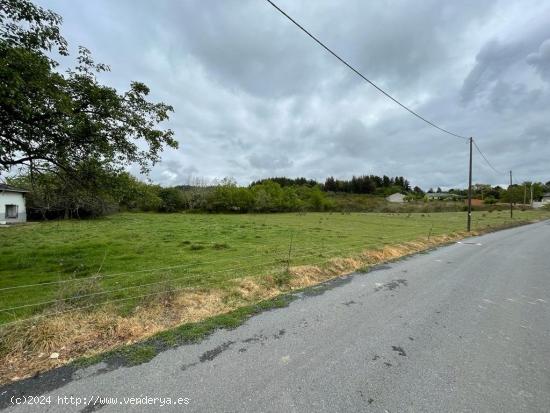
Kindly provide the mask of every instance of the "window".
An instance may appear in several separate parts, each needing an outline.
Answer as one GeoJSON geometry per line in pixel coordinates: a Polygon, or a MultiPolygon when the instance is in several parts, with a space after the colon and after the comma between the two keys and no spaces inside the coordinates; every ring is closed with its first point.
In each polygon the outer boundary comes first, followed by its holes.
{"type": "Polygon", "coordinates": [[[6,218],[18,218],[18,206],[16,205],[6,205],[5,210],[5,214],[6,218]]]}

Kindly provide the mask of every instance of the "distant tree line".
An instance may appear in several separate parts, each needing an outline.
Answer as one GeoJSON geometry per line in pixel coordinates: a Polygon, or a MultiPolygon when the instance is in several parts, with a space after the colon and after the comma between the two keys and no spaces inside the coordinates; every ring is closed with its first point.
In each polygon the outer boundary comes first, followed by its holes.
{"type": "Polygon", "coordinates": [[[278,177],[269,178],[255,181],[250,184],[250,187],[269,181],[277,183],[282,187],[290,187],[303,186],[312,187],[316,186],[323,187],[320,183],[314,180],[302,177],[296,178],[278,177]]]}
{"type": "MultiPolygon", "coordinates": [[[[388,195],[396,192],[411,193],[411,188],[408,180],[401,176],[395,177],[368,175],[361,175],[359,176],[352,176],[350,180],[342,179],[336,179],[331,176],[327,178],[324,183],[302,177],[298,178],[276,177],[259,180],[251,183],[250,187],[269,181],[278,183],[282,187],[293,187],[300,186],[313,187],[317,186],[322,190],[326,192],[360,194],[388,195]]],[[[416,186],[413,192],[423,194],[423,190],[416,186]]]]}
{"type": "Polygon", "coordinates": [[[328,192],[340,192],[360,194],[369,194],[386,195],[397,192],[402,192],[406,193],[412,191],[409,182],[403,177],[397,177],[393,178],[385,175],[381,177],[374,175],[362,175],[360,176],[354,176],[349,180],[341,180],[333,178],[332,176],[326,179],[324,185],[324,190],[328,192]]]}
{"type": "MultiPolygon", "coordinates": [[[[472,185],[472,197],[476,199],[481,199],[487,204],[503,202],[508,203],[511,201],[518,204],[529,203],[531,199],[531,186],[533,190],[533,200],[540,200],[544,193],[550,192],[550,181],[545,183],[527,181],[520,184],[514,184],[505,189],[500,186],[493,186],[486,184],[476,184],[472,185]]],[[[451,189],[447,192],[464,196],[468,195],[468,189],[451,189]]],[[[441,192],[440,187],[436,192],[441,192]]],[[[428,192],[434,192],[431,188],[428,192]]]]}
{"type": "MultiPolygon", "coordinates": [[[[107,171],[100,165],[86,163],[77,170],[77,180],[65,178],[62,171],[42,173],[34,176],[29,173],[7,179],[9,184],[31,190],[27,195],[28,216],[35,219],[76,218],[97,217],[118,211],[193,212],[230,212],[237,213],[260,212],[377,210],[383,210],[384,198],[388,193],[401,192],[407,194],[407,201],[422,200],[424,193],[421,188],[415,187],[411,190],[408,181],[401,177],[394,178],[369,176],[354,177],[350,180],[335,180],[329,177],[324,184],[302,178],[278,178],[255,181],[248,186],[240,186],[230,177],[214,183],[199,179],[187,185],[166,187],[141,181],[126,172],[107,171]]],[[[509,202],[521,203],[530,201],[530,181],[520,185],[514,185],[506,189],[479,184],[473,186],[473,197],[484,200],[486,204],[509,202]]],[[[550,191],[550,182],[545,183],[533,183],[533,198],[538,201],[543,194],[550,191]]],[[[463,189],[450,189],[451,194],[466,195],[467,191],[463,189]]]]}
{"type": "Polygon", "coordinates": [[[278,182],[268,180],[246,187],[238,186],[233,179],[226,178],[215,185],[166,187],[140,181],[126,172],[107,173],[101,168],[81,171],[82,185],[73,185],[73,180],[66,180],[54,173],[44,173],[34,177],[29,174],[7,179],[9,184],[31,190],[27,195],[27,204],[29,217],[36,219],[76,218],[97,217],[121,210],[134,211],[176,212],[185,211],[210,212],[234,212],[238,213],[255,212],[323,211],[331,209],[333,203],[319,185],[310,186],[306,185],[281,186],[278,182]],[[87,181],[86,177],[93,174],[95,178],[87,181]]]}

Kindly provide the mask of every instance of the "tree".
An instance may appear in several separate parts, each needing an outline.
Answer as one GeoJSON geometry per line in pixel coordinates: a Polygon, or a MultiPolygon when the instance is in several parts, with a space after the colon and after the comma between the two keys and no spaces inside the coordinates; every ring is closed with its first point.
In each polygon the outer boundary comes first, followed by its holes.
{"type": "Polygon", "coordinates": [[[424,195],[424,191],[418,186],[416,186],[413,188],[413,192],[418,195],[422,196],[424,195]]]}
{"type": "Polygon", "coordinates": [[[110,171],[93,162],[89,162],[81,165],[72,173],[76,175],[76,179],[68,179],[63,170],[57,173],[46,172],[33,176],[26,174],[10,178],[7,182],[18,187],[32,189],[26,197],[30,217],[45,219],[63,217],[67,218],[74,217],[79,218],[83,217],[98,216],[118,210],[119,206],[127,207],[137,198],[137,205],[142,206],[144,199],[141,195],[142,191],[137,191],[138,185],[144,185],[128,174],[110,171]]]}
{"type": "Polygon", "coordinates": [[[336,179],[335,181],[334,177],[330,176],[325,180],[324,189],[325,191],[330,192],[336,192],[337,190],[338,189],[336,179]]]}
{"type": "Polygon", "coordinates": [[[254,208],[258,211],[278,212],[284,209],[284,192],[279,183],[268,180],[251,188],[254,195],[254,208]]]}
{"type": "Polygon", "coordinates": [[[508,188],[503,194],[501,198],[503,202],[521,203],[523,202],[524,194],[524,187],[521,185],[517,185],[515,184],[508,187],[508,188]]]}
{"type": "Polygon", "coordinates": [[[0,141],[0,172],[19,166],[29,168],[32,177],[37,173],[51,173],[63,175],[63,180],[81,182],[80,171],[90,165],[110,171],[120,171],[127,165],[136,164],[146,173],[160,158],[160,153],[165,146],[177,148],[171,129],[158,129],[158,124],[168,119],[172,107],[163,103],[152,103],[146,99],[150,89],[141,82],[131,82],[129,90],[123,93],[97,82],[96,73],[108,71],[108,66],[94,62],[87,48],[80,47],[76,67],[64,73],[56,72],[57,63],[49,54],[54,50],[61,55],[67,55],[67,43],[60,33],[61,16],[35,5],[28,0],[3,0],[0,4],[0,141]]]}

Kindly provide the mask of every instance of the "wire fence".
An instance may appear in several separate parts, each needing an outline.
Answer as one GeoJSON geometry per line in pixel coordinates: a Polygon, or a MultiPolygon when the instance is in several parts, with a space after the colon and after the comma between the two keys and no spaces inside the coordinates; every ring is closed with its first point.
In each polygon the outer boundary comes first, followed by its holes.
{"type": "MultiPolygon", "coordinates": [[[[208,265],[234,261],[242,259],[261,258],[265,258],[265,254],[276,255],[278,254],[283,255],[287,252],[287,246],[279,246],[280,250],[276,250],[266,251],[261,254],[233,255],[228,257],[205,261],[198,261],[195,256],[194,261],[175,265],[150,268],[128,271],[95,275],[79,278],[70,278],[58,280],[18,285],[14,285],[5,287],[0,287],[0,295],[5,291],[40,287],[42,288],[54,285],[71,283],[88,282],[91,280],[97,280],[121,277],[127,277],[138,274],[173,270],[176,269],[182,270],[191,268],[195,268],[202,265],[208,265]]],[[[330,240],[327,239],[325,243],[315,244],[306,248],[294,247],[294,252],[308,251],[316,249],[322,249],[330,240]]],[[[273,247],[269,244],[257,244],[239,243],[239,247],[253,245],[258,249],[273,247]]],[[[348,219],[346,223],[353,224],[360,224],[368,227],[368,222],[348,219]]],[[[388,222],[383,225],[387,228],[399,228],[402,224],[388,222]]],[[[427,224],[419,222],[418,224],[413,223],[407,225],[418,228],[424,228],[427,224]]],[[[368,245],[373,239],[366,239],[362,241],[357,240],[359,244],[368,245]]],[[[295,240],[295,245],[297,244],[297,240],[295,240]]],[[[230,240],[229,237],[226,241],[230,240]]],[[[429,214],[424,215],[429,216],[429,214]]]]}
{"type": "MultiPolygon", "coordinates": [[[[200,286],[190,287],[177,287],[162,291],[158,291],[145,294],[137,295],[109,300],[99,302],[76,307],[64,310],[49,312],[31,316],[32,317],[23,318],[12,321],[1,323],[0,327],[7,327],[12,325],[21,324],[46,317],[50,317],[63,314],[86,310],[100,306],[110,305],[114,303],[120,303],[118,305],[132,301],[170,293],[188,291],[192,291],[218,285],[216,282],[210,282],[212,283],[201,284],[200,286]]],[[[309,265],[318,265],[328,261],[332,258],[326,258],[310,262],[309,265]]]]}
{"type": "MultiPolygon", "coordinates": [[[[105,259],[105,253],[97,272],[78,278],[68,275],[63,279],[17,285],[10,285],[0,288],[0,327],[27,322],[46,315],[51,316],[59,313],[57,309],[76,311],[117,302],[129,302],[133,300],[158,294],[157,289],[166,292],[225,286],[237,280],[249,277],[257,279],[270,275],[288,273],[290,266],[313,265],[338,257],[351,257],[362,252],[395,244],[395,239],[388,235],[399,231],[401,242],[423,239],[428,241],[441,234],[451,234],[457,230],[456,225],[461,217],[448,216],[445,223],[427,214],[422,214],[423,219],[412,220],[404,227],[401,220],[407,220],[407,215],[403,214],[384,222],[384,231],[376,230],[376,226],[360,215],[342,218],[342,225],[338,225],[338,231],[314,240],[307,240],[311,235],[311,228],[304,228],[298,225],[288,229],[288,244],[256,243],[239,242],[234,248],[250,249],[251,253],[237,254],[232,250],[218,252],[229,255],[211,259],[202,259],[199,251],[183,258],[182,264],[137,269],[128,271],[101,273],[105,259]],[[365,232],[363,236],[344,234],[358,228],[365,232]]],[[[45,277],[54,275],[45,273],[45,277]]],[[[380,215],[393,216],[389,213],[380,215]]]]}
{"type": "MultiPolygon", "coordinates": [[[[183,276],[164,280],[124,287],[120,288],[73,296],[40,302],[23,304],[18,306],[14,306],[7,308],[0,308],[0,312],[7,312],[19,309],[33,307],[41,306],[58,303],[64,301],[68,301],[80,299],[88,297],[103,295],[134,289],[153,286],[155,285],[166,284],[184,280],[188,281],[196,279],[204,280],[209,278],[212,274],[219,274],[236,271],[244,269],[251,268],[247,263],[239,266],[190,276],[183,276]]],[[[296,255],[289,256],[288,260],[280,258],[259,264],[252,267],[256,270],[263,267],[274,265],[278,263],[284,264],[288,267],[290,259],[297,260],[319,255],[319,253],[314,254],[296,255]]],[[[320,254],[335,253],[350,253],[356,250],[361,244],[357,244],[353,247],[344,249],[340,248],[329,250],[325,250],[320,254]]],[[[306,249],[313,250],[315,247],[306,249]]]]}
{"type": "MultiPolygon", "coordinates": [[[[181,264],[177,265],[98,275],[74,279],[73,278],[46,282],[7,286],[0,289],[0,296],[12,293],[18,293],[21,289],[53,287],[59,287],[69,283],[80,283],[110,279],[117,279],[126,278],[127,284],[133,281],[132,276],[148,273],[156,273],[174,270],[189,270],[186,274],[176,277],[172,276],[165,279],[139,283],[135,285],[126,285],[122,287],[82,294],[77,294],[49,300],[33,302],[26,302],[16,305],[0,308],[0,313],[10,313],[13,318],[18,317],[17,310],[51,306],[61,303],[81,300],[85,298],[94,297],[98,298],[128,291],[181,282],[187,283],[186,288],[206,285],[208,281],[226,273],[239,272],[236,277],[262,272],[262,268],[274,267],[279,265],[288,269],[291,260],[298,263],[309,260],[313,257],[319,256],[349,254],[367,245],[369,241],[358,241],[330,249],[325,248],[330,243],[326,241],[319,244],[310,245],[306,247],[294,246],[292,253],[287,255],[288,251],[286,246],[268,251],[270,259],[266,260],[266,254],[251,254],[227,257],[212,260],[181,264]],[[238,263],[239,265],[214,271],[208,271],[197,267],[223,264],[238,263]],[[251,259],[262,259],[261,263],[250,264],[251,259]],[[191,284],[196,281],[196,285],[191,284]]],[[[18,321],[24,321],[29,319],[24,318],[18,321]]]]}

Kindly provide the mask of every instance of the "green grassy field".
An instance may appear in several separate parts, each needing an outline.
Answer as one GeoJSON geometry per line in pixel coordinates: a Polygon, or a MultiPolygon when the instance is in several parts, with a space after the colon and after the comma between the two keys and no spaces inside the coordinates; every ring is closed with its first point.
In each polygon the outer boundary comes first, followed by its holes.
{"type": "MultiPolygon", "coordinates": [[[[231,279],[284,272],[288,263],[289,251],[291,265],[320,263],[330,257],[351,255],[367,248],[373,249],[433,235],[451,234],[465,229],[466,213],[396,214],[356,213],[258,214],[228,215],[123,213],[96,220],[42,222],[0,229],[0,322],[4,323],[31,316],[49,307],[62,308],[93,305],[106,300],[114,300],[155,293],[163,288],[210,287],[224,288],[231,279]],[[13,307],[21,307],[8,311],[1,311],[13,307]]],[[[473,214],[473,230],[479,230],[511,223],[508,211],[478,212],[473,214]]],[[[541,211],[515,211],[514,222],[550,217],[550,213],[541,211]]],[[[129,300],[126,307],[135,305],[135,300],[129,300]]]]}

